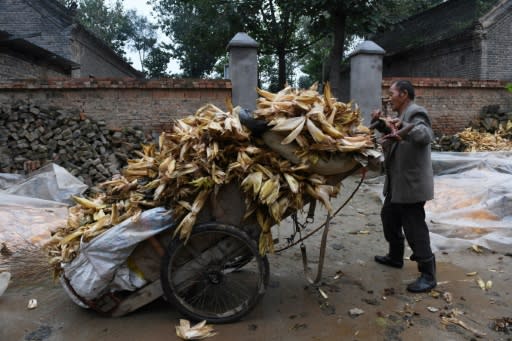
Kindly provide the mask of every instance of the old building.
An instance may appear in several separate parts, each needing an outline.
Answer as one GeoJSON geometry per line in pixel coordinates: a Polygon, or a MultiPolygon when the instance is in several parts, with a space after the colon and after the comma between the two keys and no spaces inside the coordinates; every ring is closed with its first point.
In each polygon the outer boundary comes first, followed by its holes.
{"type": "Polygon", "coordinates": [[[431,9],[413,16],[397,24],[391,30],[378,34],[371,39],[383,48],[386,52],[383,65],[383,77],[442,77],[461,78],[479,80],[512,80],[512,0],[449,0],[431,9]]]}
{"type": "Polygon", "coordinates": [[[11,79],[30,78],[38,79],[52,77],[71,77],[75,78],[92,76],[97,77],[129,77],[142,78],[143,74],[135,69],[98,38],[74,20],[74,12],[62,5],[57,0],[1,0],[0,5],[0,79],[5,80],[11,79]]]}

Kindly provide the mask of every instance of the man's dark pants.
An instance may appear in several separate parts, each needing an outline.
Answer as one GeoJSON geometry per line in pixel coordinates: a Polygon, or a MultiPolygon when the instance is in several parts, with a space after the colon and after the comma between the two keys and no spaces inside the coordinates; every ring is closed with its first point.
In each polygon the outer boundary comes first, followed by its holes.
{"type": "Polygon", "coordinates": [[[389,256],[395,260],[402,259],[403,255],[404,241],[404,233],[407,241],[413,252],[410,260],[423,261],[431,259],[432,255],[428,226],[425,221],[425,213],[424,208],[425,202],[421,202],[409,204],[391,203],[391,195],[387,195],[384,202],[381,212],[381,216],[385,238],[388,242],[390,246],[390,251],[389,256]]]}

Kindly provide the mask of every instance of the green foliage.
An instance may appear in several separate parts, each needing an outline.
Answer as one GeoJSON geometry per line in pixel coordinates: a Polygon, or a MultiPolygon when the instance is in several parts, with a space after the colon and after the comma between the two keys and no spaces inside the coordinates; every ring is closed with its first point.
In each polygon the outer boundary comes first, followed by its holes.
{"type": "Polygon", "coordinates": [[[311,44],[308,34],[304,32],[303,11],[299,6],[295,6],[293,1],[259,0],[230,1],[222,0],[211,1],[205,0],[180,1],[174,0],[150,0],[157,15],[162,29],[172,40],[172,56],[178,60],[185,76],[190,77],[199,77],[207,75],[215,66],[218,59],[225,55],[228,42],[238,32],[246,32],[259,43],[259,51],[261,55],[272,57],[275,72],[277,72],[277,83],[283,85],[287,80],[287,70],[291,69],[290,63],[311,44]]]}
{"type": "Polygon", "coordinates": [[[500,1],[501,0],[476,0],[476,16],[479,17],[485,14],[486,13],[500,1]]]}
{"type": "MultiPolygon", "coordinates": [[[[337,82],[347,45],[354,37],[364,37],[438,3],[443,0],[237,0],[148,0],[157,16],[159,26],[172,42],[166,46],[156,46],[156,27],[145,18],[123,10],[121,0],[112,0],[109,7],[105,0],[79,0],[77,18],[86,27],[107,43],[120,55],[124,55],[123,49],[127,47],[137,51],[145,72],[150,78],[165,74],[166,65],[171,57],[178,61],[185,77],[222,77],[227,43],[238,32],[246,32],[259,43],[260,62],[259,66],[261,82],[278,91],[285,83],[292,84],[297,81],[296,70],[302,70],[300,81],[303,85],[318,81],[337,82]]],[[[72,0],[58,0],[68,5],[72,0]]]]}
{"type": "Polygon", "coordinates": [[[218,59],[213,69],[213,72],[207,76],[213,79],[223,79],[224,77],[224,73],[225,65],[226,67],[229,63],[229,57],[227,53],[227,51],[225,54],[218,59]]]}
{"type": "Polygon", "coordinates": [[[239,22],[240,18],[234,14],[234,10],[231,1],[217,1],[195,0],[187,1],[165,0],[151,0],[154,9],[158,16],[158,21],[163,31],[172,41],[170,48],[171,56],[178,61],[185,77],[202,77],[211,72],[216,63],[217,59],[225,53],[226,45],[236,32],[242,30],[239,22]]]}
{"type": "Polygon", "coordinates": [[[149,51],[147,57],[143,60],[142,64],[144,68],[144,71],[147,77],[152,78],[157,78],[169,76],[166,72],[167,66],[169,62],[170,58],[170,53],[161,47],[152,47],[149,51]]]}
{"type": "Polygon", "coordinates": [[[131,27],[131,32],[129,44],[129,47],[133,50],[138,52],[141,65],[144,65],[144,61],[147,55],[154,47],[157,41],[157,25],[150,23],[146,17],[138,15],[134,10],[127,11],[127,14],[131,27]]]}
{"type": "Polygon", "coordinates": [[[505,87],[508,91],[512,92],[512,83],[508,83],[505,87]]]}
{"type": "Polygon", "coordinates": [[[265,1],[245,1],[245,5],[239,5],[238,11],[241,13],[249,13],[252,15],[246,15],[243,22],[245,30],[260,44],[259,48],[259,52],[263,55],[269,56],[268,62],[273,61],[275,72],[273,75],[268,75],[267,81],[270,85],[270,90],[281,89],[285,86],[285,83],[292,84],[295,76],[294,71],[297,61],[302,58],[314,41],[308,33],[309,21],[304,8],[294,1],[279,0],[269,0],[265,1]]]}
{"type": "Polygon", "coordinates": [[[133,32],[133,27],[126,13],[123,8],[123,4],[121,0],[117,0],[109,7],[104,0],[80,0],[76,3],[78,5],[76,18],[80,23],[104,42],[110,47],[119,55],[124,57],[125,53],[124,49],[133,32]]]}
{"type": "Polygon", "coordinates": [[[131,10],[127,12],[127,14],[132,29],[132,33],[129,40],[129,45],[131,49],[138,52],[140,63],[143,71],[147,77],[152,78],[168,76],[166,72],[167,66],[171,57],[165,45],[161,45],[157,46],[157,32],[158,26],[150,22],[147,17],[138,15],[135,11],[131,10]]]}

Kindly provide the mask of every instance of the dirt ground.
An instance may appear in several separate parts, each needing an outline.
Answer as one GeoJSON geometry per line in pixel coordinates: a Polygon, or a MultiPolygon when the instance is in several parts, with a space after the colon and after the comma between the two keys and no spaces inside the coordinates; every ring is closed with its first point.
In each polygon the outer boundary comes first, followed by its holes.
{"type": "MultiPolygon", "coordinates": [[[[407,260],[403,269],[395,269],[382,266],[373,261],[374,254],[385,254],[387,250],[380,222],[380,198],[365,182],[350,202],[332,221],[328,239],[322,281],[318,287],[308,284],[304,275],[299,245],[277,254],[270,255],[270,281],[266,294],[256,308],[239,322],[213,326],[218,334],[209,340],[393,340],[512,340],[512,326],[505,331],[496,331],[495,319],[512,318],[512,258],[510,253],[499,253],[484,249],[480,253],[471,248],[436,250],[438,286],[433,293],[411,294],[405,290],[406,284],[417,277],[416,263],[407,260]],[[476,278],[493,282],[488,291],[479,287],[476,278]],[[351,314],[354,308],[359,309],[359,314],[351,314]],[[322,289],[328,298],[323,297],[318,289],[322,289]]],[[[73,303],[59,284],[48,279],[33,283],[12,283],[0,300],[0,341],[35,340],[59,341],[122,340],[178,340],[175,330],[181,316],[162,298],[126,316],[118,318],[104,317],[95,312],[83,309],[73,303]],[[38,307],[29,311],[26,305],[31,298],[37,299],[38,307]]],[[[321,231],[306,240],[310,270],[316,275],[321,234],[321,231]]],[[[336,209],[356,185],[357,177],[344,180],[343,194],[333,204],[336,209]]],[[[291,234],[291,219],[281,225],[279,236],[282,241],[291,234]]],[[[317,227],[326,213],[319,209],[312,227],[317,227]]]]}

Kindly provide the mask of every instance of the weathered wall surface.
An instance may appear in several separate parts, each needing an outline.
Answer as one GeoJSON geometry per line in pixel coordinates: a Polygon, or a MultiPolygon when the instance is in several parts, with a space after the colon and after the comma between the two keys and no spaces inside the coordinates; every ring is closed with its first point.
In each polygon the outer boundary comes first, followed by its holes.
{"type": "Polygon", "coordinates": [[[68,59],[73,59],[70,48],[69,38],[71,33],[72,23],[71,19],[60,5],[49,2],[45,4],[41,1],[2,0],[0,3],[0,27],[11,34],[22,36],[28,34],[35,34],[36,36],[25,39],[49,51],[68,59]]]}
{"type": "MultiPolygon", "coordinates": [[[[491,105],[499,105],[501,110],[506,111],[512,111],[512,94],[505,89],[506,82],[502,81],[476,81],[460,79],[432,78],[406,78],[414,84],[416,95],[416,102],[427,109],[432,120],[434,131],[438,134],[454,134],[461,131],[468,126],[470,121],[476,119],[485,107],[491,105]]],[[[387,96],[389,87],[395,78],[383,78],[383,96],[387,96]]]]}
{"type": "Polygon", "coordinates": [[[32,79],[54,77],[65,77],[64,71],[60,72],[51,69],[46,66],[39,65],[25,56],[6,54],[8,53],[0,53],[0,79],[32,79]]]}
{"type": "Polygon", "coordinates": [[[486,66],[484,70],[485,71],[481,78],[494,79],[512,80],[512,63],[510,62],[512,54],[512,11],[510,6],[509,9],[505,11],[496,20],[487,30],[487,47],[486,45],[487,54],[483,57],[486,59],[481,62],[486,66]]]}
{"type": "Polygon", "coordinates": [[[54,107],[69,110],[77,111],[97,121],[105,121],[107,128],[140,127],[148,133],[158,133],[168,127],[172,120],[194,113],[202,106],[211,103],[226,111],[225,99],[231,97],[231,82],[227,80],[200,80],[178,79],[145,80],[125,79],[107,79],[74,79],[26,80],[0,83],[0,104],[12,104],[19,100],[42,107],[54,107]]]}
{"type": "Polygon", "coordinates": [[[120,58],[104,43],[80,25],[74,22],[73,15],[69,10],[58,2],[46,0],[1,0],[0,5],[0,29],[14,36],[31,43],[56,55],[81,65],[73,70],[72,77],[77,78],[92,75],[98,77],[135,77],[142,78],[142,74],[120,58]]]}
{"type": "Polygon", "coordinates": [[[469,38],[464,40],[454,39],[423,48],[417,49],[397,55],[384,57],[383,77],[390,77],[398,75],[407,75],[411,77],[454,77],[472,79],[480,79],[481,53],[479,38],[475,37],[473,39],[469,38]]]}
{"type": "MultiPolygon", "coordinates": [[[[105,121],[108,128],[119,129],[126,127],[140,127],[150,135],[166,129],[173,119],[195,113],[202,106],[210,102],[226,111],[225,98],[231,98],[231,82],[227,80],[196,80],[174,79],[148,80],[122,79],[93,79],[29,80],[0,83],[0,104],[12,104],[19,100],[42,107],[53,107],[80,112],[95,120],[105,121]]],[[[425,106],[432,118],[434,130],[438,134],[453,134],[459,132],[469,125],[470,121],[478,117],[484,107],[491,105],[499,105],[502,111],[512,111],[512,94],[505,89],[506,81],[474,81],[459,79],[433,78],[409,78],[416,89],[416,100],[418,104],[425,106]]],[[[382,95],[387,96],[389,86],[395,78],[383,78],[382,95]]]]}
{"type": "Polygon", "coordinates": [[[72,32],[71,41],[71,48],[74,60],[80,62],[80,68],[73,71],[73,77],[78,78],[93,76],[98,77],[139,77],[135,74],[135,70],[130,74],[125,63],[120,60],[110,49],[105,48],[99,40],[88,33],[80,27],[76,27],[72,32]]]}

